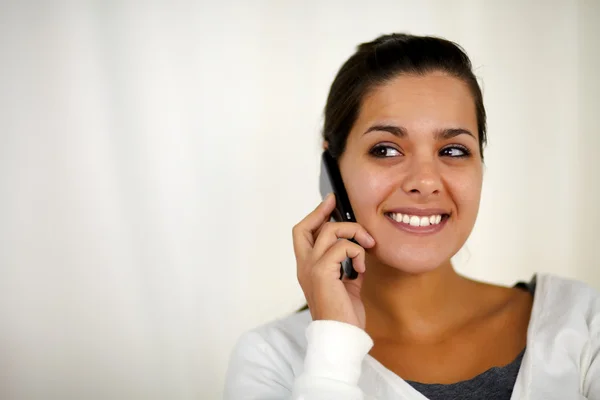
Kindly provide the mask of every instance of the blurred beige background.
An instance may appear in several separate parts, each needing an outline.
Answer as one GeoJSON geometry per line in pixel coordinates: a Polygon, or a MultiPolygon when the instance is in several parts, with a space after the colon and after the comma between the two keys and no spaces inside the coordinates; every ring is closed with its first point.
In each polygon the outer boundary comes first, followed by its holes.
{"type": "Polygon", "coordinates": [[[597,258],[600,223],[600,136],[598,129],[600,102],[600,1],[302,1],[125,1],[1,2],[0,16],[0,399],[219,399],[229,351],[242,331],[291,312],[304,301],[296,280],[290,228],[320,201],[318,186],[321,113],[332,77],[357,44],[394,31],[444,36],[461,44],[471,57],[482,84],[490,122],[482,209],[473,236],[455,259],[458,270],[474,277],[510,285],[539,271],[580,279],[600,289],[600,268],[597,258]]]}

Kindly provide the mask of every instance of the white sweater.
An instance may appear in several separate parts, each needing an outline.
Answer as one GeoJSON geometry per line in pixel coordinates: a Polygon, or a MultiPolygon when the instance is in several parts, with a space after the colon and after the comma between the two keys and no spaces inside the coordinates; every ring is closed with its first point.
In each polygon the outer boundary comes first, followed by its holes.
{"type": "MultiPolygon", "coordinates": [[[[246,333],[239,340],[232,354],[226,379],[225,400],[280,400],[284,399],[307,400],[401,399],[408,400],[422,400],[426,398],[396,374],[389,370],[368,354],[373,344],[366,332],[349,324],[332,321],[312,321],[309,312],[305,311],[271,323],[246,333]]],[[[538,274],[533,306],[527,334],[527,346],[516,381],[511,399],[568,400],[582,399],[600,400],[600,294],[585,284],[545,274],[538,274]]]]}

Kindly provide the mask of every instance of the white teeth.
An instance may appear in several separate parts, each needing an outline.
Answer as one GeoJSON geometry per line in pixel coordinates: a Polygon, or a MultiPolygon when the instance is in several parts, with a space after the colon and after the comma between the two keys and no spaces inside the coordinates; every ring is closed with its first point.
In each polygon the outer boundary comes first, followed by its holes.
{"type": "Polygon", "coordinates": [[[442,215],[438,215],[424,216],[423,217],[417,216],[411,216],[406,214],[396,213],[390,213],[389,216],[396,221],[402,223],[409,224],[416,227],[423,226],[436,225],[440,223],[442,219],[442,215]]]}

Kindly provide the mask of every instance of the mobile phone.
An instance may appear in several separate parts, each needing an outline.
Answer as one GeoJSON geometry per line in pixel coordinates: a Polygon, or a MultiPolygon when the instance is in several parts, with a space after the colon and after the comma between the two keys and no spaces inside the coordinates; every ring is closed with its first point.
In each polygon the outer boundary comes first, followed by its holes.
{"type": "MultiPolygon", "coordinates": [[[[326,194],[332,192],[335,194],[336,202],[336,207],[332,214],[333,220],[339,222],[356,222],[356,221],[341,175],[337,161],[331,155],[326,149],[322,155],[322,170],[320,182],[321,193],[326,194]]],[[[340,279],[342,279],[344,274],[350,279],[356,279],[358,274],[353,267],[352,258],[347,258],[341,263],[340,274],[340,279]]],[[[353,242],[359,244],[353,239],[347,239],[353,242]]]]}

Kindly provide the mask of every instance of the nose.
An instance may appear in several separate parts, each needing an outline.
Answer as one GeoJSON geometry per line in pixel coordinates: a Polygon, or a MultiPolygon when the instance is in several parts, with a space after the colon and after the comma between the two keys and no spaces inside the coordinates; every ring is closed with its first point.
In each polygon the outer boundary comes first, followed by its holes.
{"type": "Polygon", "coordinates": [[[430,196],[438,194],[442,189],[442,181],[440,173],[434,159],[430,157],[421,157],[415,156],[410,162],[406,176],[402,183],[402,189],[411,196],[425,199],[430,196]]]}

